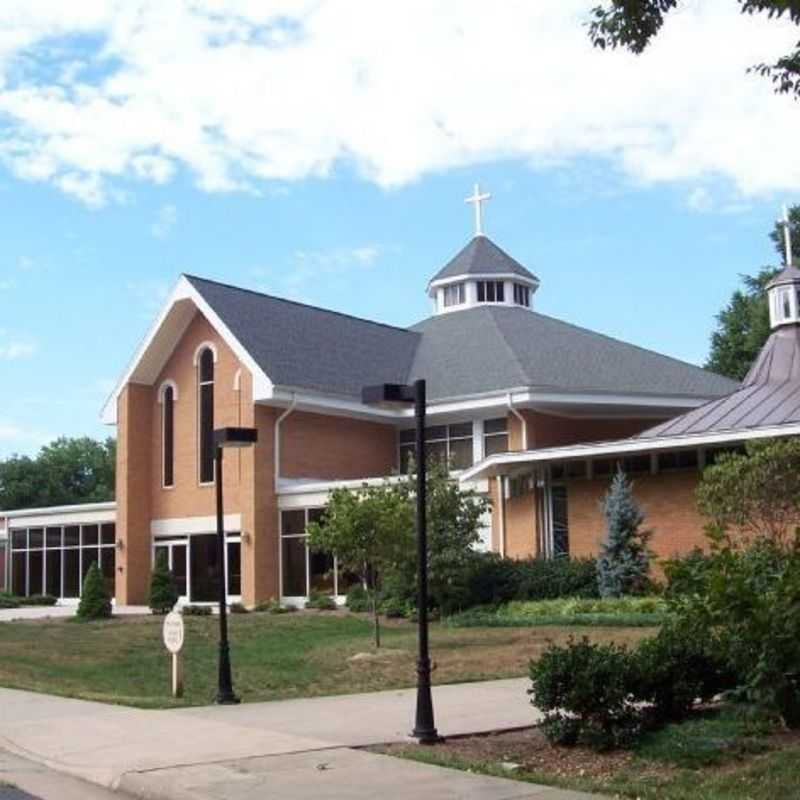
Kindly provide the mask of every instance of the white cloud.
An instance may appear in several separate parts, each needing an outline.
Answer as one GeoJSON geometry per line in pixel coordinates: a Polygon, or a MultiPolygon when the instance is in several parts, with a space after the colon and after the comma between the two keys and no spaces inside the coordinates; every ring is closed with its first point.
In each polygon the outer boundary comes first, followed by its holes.
{"type": "Polygon", "coordinates": [[[10,279],[0,279],[0,291],[7,291],[13,289],[15,286],[15,282],[10,279]]]}
{"type": "Polygon", "coordinates": [[[713,206],[713,201],[711,195],[708,190],[703,187],[696,187],[689,195],[686,202],[689,209],[699,212],[707,212],[712,210],[713,206]]]}
{"type": "Polygon", "coordinates": [[[16,340],[11,340],[6,342],[0,342],[0,361],[11,361],[20,360],[32,357],[36,353],[37,349],[36,345],[30,341],[16,340]]]}
{"type": "Polygon", "coordinates": [[[155,238],[163,239],[167,237],[177,222],[178,217],[177,210],[174,205],[167,204],[161,207],[156,220],[151,226],[151,233],[155,238]]]}
{"type": "Polygon", "coordinates": [[[728,0],[686,4],[669,17],[662,34],[643,57],[592,49],[584,25],[596,0],[512,0],[490,6],[478,0],[394,3],[353,0],[283,0],[255,4],[248,0],[196,0],[169,4],[152,0],[83,0],[78,4],[49,0],[5,0],[0,10],[0,110],[7,123],[0,140],[0,157],[20,179],[50,182],[94,207],[114,199],[121,178],[163,183],[184,169],[207,191],[254,190],[265,180],[281,182],[329,174],[341,163],[352,165],[364,178],[385,187],[402,185],[434,171],[502,158],[520,158],[539,168],[586,156],[603,158],[634,180],[648,182],[726,178],[743,196],[797,189],[800,173],[793,133],[800,122],[800,103],[773,95],[770,83],[744,71],[755,62],[773,60],[793,47],[798,28],[757,16],[745,16],[728,0]]]}

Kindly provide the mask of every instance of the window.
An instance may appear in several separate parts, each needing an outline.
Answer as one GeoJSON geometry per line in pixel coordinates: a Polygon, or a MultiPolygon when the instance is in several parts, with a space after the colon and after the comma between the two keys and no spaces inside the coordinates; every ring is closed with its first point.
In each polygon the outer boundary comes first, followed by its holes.
{"type": "Polygon", "coordinates": [[[783,290],[780,295],[781,299],[782,319],[789,319],[791,316],[791,294],[790,290],[783,290]]]}
{"type": "Polygon", "coordinates": [[[566,485],[553,485],[551,489],[552,536],[552,553],[554,557],[569,556],[568,498],[566,485]]]}
{"type": "Polygon", "coordinates": [[[24,597],[45,592],[59,598],[76,598],[80,596],[82,583],[92,563],[99,564],[111,596],[114,592],[116,550],[114,522],[101,525],[50,526],[46,528],[15,529],[11,531],[11,587],[14,593],[24,597]]]}
{"type": "MultiPolygon", "coordinates": [[[[473,440],[472,421],[461,423],[428,427],[425,432],[426,450],[426,456],[429,464],[434,460],[443,461],[449,464],[450,468],[456,470],[465,469],[473,464],[473,440]]],[[[408,429],[399,432],[400,466],[402,472],[407,472],[410,464],[415,454],[415,429],[408,429]]]]}
{"type": "Polygon", "coordinates": [[[464,283],[460,283],[444,287],[444,306],[449,307],[463,304],[465,300],[464,283]]]}
{"type": "Polygon", "coordinates": [[[550,464],[550,476],[552,480],[575,479],[581,479],[586,477],[587,473],[587,465],[586,461],[581,460],[579,461],[570,461],[559,463],[550,464]]]}
{"type": "Polygon", "coordinates": [[[508,452],[508,447],[507,417],[493,419],[484,421],[484,456],[487,457],[496,453],[508,452]]]}
{"type": "Polygon", "coordinates": [[[358,582],[358,578],[339,569],[335,556],[330,553],[310,551],[307,546],[307,524],[313,521],[321,523],[325,509],[317,508],[281,511],[281,521],[282,597],[307,597],[312,591],[330,595],[344,595],[358,582]]]}
{"type": "Polygon", "coordinates": [[[478,299],[479,302],[504,302],[504,283],[501,281],[477,281],[478,299]]]}
{"type": "Polygon", "coordinates": [[[530,307],[530,288],[522,284],[514,283],[514,303],[526,307],[530,307]]]}
{"type": "Polygon", "coordinates": [[[199,479],[201,483],[213,483],[215,474],[213,437],[214,423],[214,352],[208,347],[202,350],[198,362],[198,412],[199,416],[198,427],[199,451],[199,479]]]}
{"type": "Polygon", "coordinates": [[[163,389],[162,400],[162,484],[165,488],[174,487],[174,404],[175,394],[174,389],[170,384],[163,389]]]}
{"type": "Polygon", "coordinates": [[[698,467],[698,454],[697,450],[684,450],[682,451],[664,452],[658,454],[658,472],[681,469],[693,469],[698,467]]]}

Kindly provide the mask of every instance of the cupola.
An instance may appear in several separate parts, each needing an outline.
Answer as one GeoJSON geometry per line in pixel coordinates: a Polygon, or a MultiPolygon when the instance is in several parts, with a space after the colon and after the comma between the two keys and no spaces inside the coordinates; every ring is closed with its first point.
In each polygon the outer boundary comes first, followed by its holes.
{"type": "Polygon", "coordinates": [[[766,285],[769,307],[771,328],[775,329],[780,326],[800,323],[800,270],[793,266],[791,232],[788,211],[784,205],[782,219],[778,220],[778,225],[783,229],[785,264],[784,269],[766,285]]]}
{"type": "Polygon", "coordinates": [[[433,301],[435,314],[448,313],[484,305],[514,306],[529,310],[533,308],[532,298],[539,285],[538,278],[494,243],[483,233],[481,203],[489,198],[490,194],[482,194],[476,183],[473,194],[465,200],[475,204],[475,234],[470,242],[431,279],[428,285],[428,293],[433,301]]]}

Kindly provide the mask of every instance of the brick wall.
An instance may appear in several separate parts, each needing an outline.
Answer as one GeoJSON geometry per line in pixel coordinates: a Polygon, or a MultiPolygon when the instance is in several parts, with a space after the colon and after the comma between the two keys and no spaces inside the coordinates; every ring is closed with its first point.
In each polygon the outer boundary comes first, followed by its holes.
{"type": "Polygon", "coordinates": [[[294,412],[281,424],[281,477],[300,478],[343,479],[384,476],[390,474],[397,469],[397,435],[395,426],[373,422],[305,412],[294,412]]]}
{"type": "MultiPolygon", "coordinates": [[[[696,509],[695,492],[700,473],[692,470],[661,473],[657,475],[632,475],[634,496],[646,514],[645,527],[653,531],[650,547],[660,559],[706,545],[703,532],[706,521],[696,509]]],[[[595,555],[604,532],[604,519],[599,505],[608,488],[609,478],[590,480],[576,480],[568,483],[568,511],[570,550],[572,555],[595,555]]]]}

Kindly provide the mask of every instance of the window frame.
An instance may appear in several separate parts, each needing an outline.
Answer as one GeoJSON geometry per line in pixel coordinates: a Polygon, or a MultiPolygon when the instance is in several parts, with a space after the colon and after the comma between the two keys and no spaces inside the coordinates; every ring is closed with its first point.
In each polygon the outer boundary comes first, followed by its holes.
{"type": "Polygon", "coordinates": [[[199,486],[209,486],[214,485],[216,476],[216,463],[213,442],[216,368],[216,351],[209,343],[198,348],[196,358],[197,400],[197,450],[198,480],[199,486]],[[210,386],[210,436],[204,437],[203,391],[210,386]],[[210,358],[210,365],[211,375],[210,379],[203,380],[203,360],[207,353],[210,358]],[[203,468],[207,466],[206,458],[210,459],[210,479],[203,468]],[[205,449],[207,445],[210,449],[210,453],[206,453],[205,449]]]}
{"type": "MultiPolygon", "coordinates": [[[[475,432],[472,420],[430,426],[426,427],[425,436],[426,455],[427,455],[428,445],[444,443],[447,462],[450,472],[457,473],[474,465],[475,461],[474,446],[475,432]],[[465,466],[451,467],[452,451],[451,442],[470,442],[470,463],[465,466]],[[470,429],[469,434],[452,434],[451,428],[468,425],[470,429]],[[444,428],[444,436],[431,436],[430,432],[440,428],[444,428]]],[[[398,464],[401,473],[405,474],[407,470],[407,460],[404,465],[404,451],[410,451],[410,456],[415,456],[415,428],[398,430],[398,464]]]]}
{"type": "Polygon", "coordinates": [[[443,308],[450,308],[459,306],[465,304],[465,284],[462,282],[443,286],[443,308]],[[451,299],[453,294],[455,294],[455,300],[451,299]]]}
{"type": "Polygon", "coordinates": [[[476,282],[477,288],[477,302],[491,304],[505,304],[505,282],[502,280],[486,280],[480,280],[476,282]],[[488,290],[491,286],[491,291],[488,290]]]}
{"type": "Polygon", "coordinates": [[[163,384],[160,394],[161,408],[161,467],[162,489],[173,489],[175,485],[175,418],[174,413],[177,394],[175,384],[170,381],[163,384]]]}
{"type": "Polygon", "coordinates": [[[521,283],[515,282],[513,285],[513,295],[515,304],[526,308],[530,308],[530,287],[521,283]]]}

